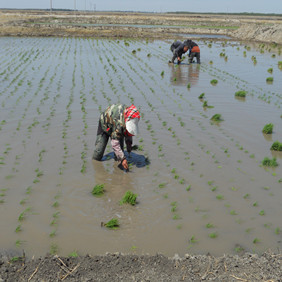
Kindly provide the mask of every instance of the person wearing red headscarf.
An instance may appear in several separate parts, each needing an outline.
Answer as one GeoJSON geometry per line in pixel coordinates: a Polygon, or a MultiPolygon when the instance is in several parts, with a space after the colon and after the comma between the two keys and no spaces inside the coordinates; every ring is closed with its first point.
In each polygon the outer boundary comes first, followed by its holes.
{"type": "Polygon", "coordinates": [[[93,159],[100,161],[102,159],[109,137],[111,138],[111,143],[116,159],[120,162],[124,169],[128,170],[128,164],[123,150],[124,146],[124,138],[127,147],[127,151],[130,153],[132,149],[132,137],[138,134],[139,132],[138,124],[140,119],[140,114],[137,108],[133,104],[129,107],[123,104],[113,104],[106,109],[101,115],[99,121],[93,159]]]}

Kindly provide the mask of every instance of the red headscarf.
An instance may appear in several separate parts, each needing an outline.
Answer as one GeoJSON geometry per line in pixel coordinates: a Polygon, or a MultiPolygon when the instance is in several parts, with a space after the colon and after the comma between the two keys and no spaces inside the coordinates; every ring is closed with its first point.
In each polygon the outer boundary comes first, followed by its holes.
{"type": "Polygon", "coordinates": [[[125,122],[129,121],[130,120],[136,118],[140,119],[140,114],[137,108],[132,104],[130,107],[126,108],[124,115],[125,117],[125,122]]]}

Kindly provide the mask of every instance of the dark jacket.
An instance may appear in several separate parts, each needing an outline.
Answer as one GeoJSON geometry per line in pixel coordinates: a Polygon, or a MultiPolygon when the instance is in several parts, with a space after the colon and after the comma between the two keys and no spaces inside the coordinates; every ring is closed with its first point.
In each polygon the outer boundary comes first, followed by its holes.
{"type": "Polygon", "coordinates": [[[173,56],[171,61],[174,62],[174,60],[178,57],[180,57],[180,59],[185,52],[184,50],[184,46],[187,46],[185,45],[184,45],[182,42],[173,52],[173,56]]]}
{"type": "Polygon", "coordinates": [[[179,47],[182,43],[181,41],[176,41],[171,45],[170,49],[172,52],[179,47]]]}

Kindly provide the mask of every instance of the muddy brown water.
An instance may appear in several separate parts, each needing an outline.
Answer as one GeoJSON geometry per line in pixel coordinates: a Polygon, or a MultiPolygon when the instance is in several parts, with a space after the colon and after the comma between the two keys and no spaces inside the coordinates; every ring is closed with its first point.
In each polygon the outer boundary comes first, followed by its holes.
{"type": "Polygon", "coordinates": [[[240,251],[239,247],[247,251],[262,252],[266,250],[281,248],[282,240],[281,206],[282,188],[282,154],[269,151],[274,140],[282,142],[281,93],[282,72],[278,67],[278,61],[282,61],[278,48],[229,41],[219,42],[199,41],[202,65],[187,64],[187,58],[181,66],[166,64],[171,57],[170,42],[68,38],[0,38],[1,51],[0,56],[1,67],[0,74],[0,149],[0,231],[0,250],[24,250],[28,256],[38,256],[52,251],[65,256],[74,251],[80,254],[102,254],[106,252],[162,253],[168,255],[191,253],[220,255],[240,251]],[[123,172],[114,161],[109,145],[106,152],[108,158],[101,162],[91,160],[96,135],[98,114],[110,104],[118,102],[128,104],[134,103],[143,115],[140,124],[141,135],[133,139],[140,148],[129,156],[132,167],[129,173],[123,172]],[[128,189],[138,194],[137,206],[120,205],[119,201],[128,189]],[[119,230],[110,230],[101,227],[101,223],[115,217],[120,220],[119,230]],[[92,197],[91,191],[96,184],[104,184],[106,192],[101,198],[92,197]],[[265,157],[276,158],[280,166],[273,168],[262,167],[261,162],[265,157]],[[261,131],[266,123],[274,123],[274,133],[266,137],[261,131]],[[246,99],[237,99],[233,96],[237,90],[247,90],[246,99]],[[217,124],[211,122],[210,118],[217,113],[222,114],[223,121],[217,124]],[[201,93],[205,93],[205,99],[212,108],[203,108],[203,102],[197,98],[201,93]],[[272,84],[266,84],[266,78],[271,76],[275,79],[272,84]],[[218,79],[218,84],[214,86],[209,83],[213,79],[218,79]],[[272,75],[266,71],[270,68],[274,69],[272,75]],[[253,63],[252,56],[256,57],[257,63],[253,63]],[[224,53],[227,59],[219,54],[224,53]]]}

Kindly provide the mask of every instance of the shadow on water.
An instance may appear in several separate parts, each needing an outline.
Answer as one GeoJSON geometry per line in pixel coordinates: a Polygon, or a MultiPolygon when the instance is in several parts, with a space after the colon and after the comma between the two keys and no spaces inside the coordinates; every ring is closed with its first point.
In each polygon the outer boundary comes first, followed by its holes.
{"type": "MultiPolygon", "coordinates": [[[[150,162],[148,158],[143,155],[138,154],[134,152],[128,153],[129,152],[125,152],[125,155],[128,161],[129,166],[135,166],[138,168],[140,168],[145,167],[145,166],[150,164],[150,162]]],[[[110,160],[114,160],[116,161],[114,153],[114,151],[103,156],[102,161],[103,162],[109,161],[110,160]]],[[[122,170],[125,170],[119,165],[118,167],[122,170]]],[[[136,150],[138,150],[138,147],[136,147],[136,150]]]]}

